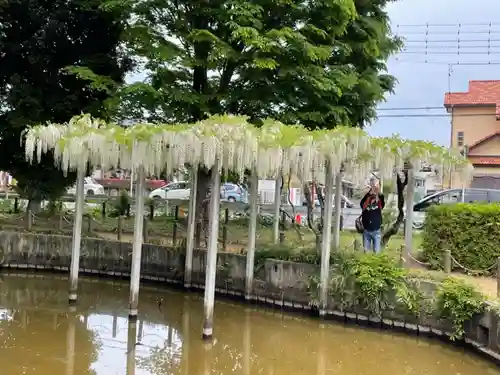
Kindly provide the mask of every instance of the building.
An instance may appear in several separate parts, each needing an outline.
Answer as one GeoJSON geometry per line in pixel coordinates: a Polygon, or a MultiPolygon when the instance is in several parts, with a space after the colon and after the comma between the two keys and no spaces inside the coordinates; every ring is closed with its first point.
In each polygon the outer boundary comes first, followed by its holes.
{"type": "MultiPolygon", "coordinates": [[[[445,93],[444,105],[451,117],[451,147],[464,151],[475,169],[472,187],[495,188],[500,189],[500,80],[488,80],[484,81],[469,81],[468,92],[445,93]]],[[[455,176],[448,176],[448,185],[453,188],[466,186],[455,176]]]]}

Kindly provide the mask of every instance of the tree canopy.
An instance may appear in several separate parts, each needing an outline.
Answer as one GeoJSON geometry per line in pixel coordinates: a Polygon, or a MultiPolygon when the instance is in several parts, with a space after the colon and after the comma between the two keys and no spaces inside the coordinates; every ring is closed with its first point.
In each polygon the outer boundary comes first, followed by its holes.
{"type": "Polygon", "coordinates": [[[110,109],[110,99],[115,88],[111,83],[119,84],[123,82],[125,72],[130,69],[130,60],[124,57],[119,47],[126,15],[122,11],[100,8],[101,0],[4,0],[0,4],[0,169],[9,171],[17,179],[20,190],[30,199],[44,199],[60,195],[66,186],[74,181],[74,175],[70,174],[66,179],[48,154],[40,164],[32,166],[25,161],[24,147],[20,142],[22,132],[28,125],[48,122],[65,122],[77,113],[86,112],[106,118],[110,109]],[[99,79],[105,81],[99,86],[99,79]]]}
{"type": "Polygon", "coordinates": [[[374,119],[376,106],[393,87],[396,79],[384,73],[386,59],[400,47],[400,41],[390,33],[388,17],[384,9],[389,0],[331,0],[327,1],[261,0],[250,1],[236,0],[192,1],[154,0],[109,0],[105,7],[125,9],[131,17],[124,37],[131,52],[144,66],[146,78],[127,87],[121,93],[122,103],[120,115],[126,118],[145,119],[150,121],[177,122],[196,121],[210,114],[230,113],[250,116],[256,122],[268,117],[290,124],[301,123],[310,128],[334,127],[338,125],[359,126],[374,119]]]}

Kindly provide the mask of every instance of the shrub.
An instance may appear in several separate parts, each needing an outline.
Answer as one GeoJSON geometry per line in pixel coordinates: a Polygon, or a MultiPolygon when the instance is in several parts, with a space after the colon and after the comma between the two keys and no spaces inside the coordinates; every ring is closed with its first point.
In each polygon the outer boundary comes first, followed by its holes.
{"type": "Polygon", "coordinates": [[[484,310],[484,297],[471,286],[460,280],[449,277],[442,282],[438,289],[436,297],[436,304],[438,316],[443,319],[450,319],[453,325],[453,331],[452,340],[463,337],[465,331],[464,327],[466,322],[473,318],[473,316],[484,310]]]}
{"type": "Polygon", "coordinates": [[[128,192],[124,190],[122,190],[117,200],[113,201],[113,206],[112,211],[109,216],[112,217],[123,216],[127,215],[128,209],[130,205],[130,197],[128,192]]]}
{"type": "Polygon", "coordinates": [[[406,270],[398,266],[394,259],[386,254],[380,254],[346,253],[342,259],[332,265],[331,292],[335,300],[341,303],[342,309],[358,306],[368,309],[374,315],[381,316],[383,311],[396,308],[396,303],[401,304],[409,312],[418,314],[420,309],[419,292],[408,280],[406,270]]]}
{"type": "Polygon", "coordinates": [[[466,204],[461,203],[431,207],[427,213],[424,227],[422,256],[424,260],[433,264],[435,268],[441,268],[443,264],[443,255],[445,250],[450,250],[453,257],[463,266],[475,270],[486,270],[492,266],[500,255],[500,204],[466,204]]]}

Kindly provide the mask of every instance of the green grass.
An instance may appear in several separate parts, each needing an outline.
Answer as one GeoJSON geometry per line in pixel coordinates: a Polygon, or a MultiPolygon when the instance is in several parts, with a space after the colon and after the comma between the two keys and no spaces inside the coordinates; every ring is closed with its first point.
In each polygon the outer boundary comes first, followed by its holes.
{"type": "MultiPolygon", "coordinates": [[[[60,215],[43,213],[34,217],[32,224],[32,231],[50,233],[71,234],[73,225],[72,218],[69,214],[60,215]]],[[[109,217],[104,218],[97,216],[93,217],[85,217],[83,223],[83,234],[88,236],[115,239],[118,227],[118,219],[109,217]]],[[[299,249],[314,248],[316,240],[314,232],[305,227],[293,228],[290,224],[284,232],[284,239],[283,246],[299,249]]],[[[158,216],[151,221],[147,220],[149,238],[155,243],[168,245],[173,233],[174,221],[172,217],[158,216]]],[[[227,249],[241,251],[246,247],[248,238],[248,227],[243,220],[234,220],[227,223],[227,249]]],[[[4,229],[26,230],[28,224],[26,214],[0,214],[0,224],[4,229]]],[[[273,230],[272,225],[259,223],[257,229],[257,235],[256,242],[257,246],[269,246],[273,244],[273,230]]],[[[356,238],[360,249],[362,246],[362,236],[356,232],[348,230],[341,231],[340,245],[341,249],[353,248],[356,238]]],[[[134,229],[134,218],[122,219],[123,240],[128,241],[134,229]]],[[[389,251],[398,251],[404,243],[404,238],[400,235],[394,235],[385,248],[389,251]]],[[[180,218],[177,224],[177,241],[186,236],[186,218],[180,218]]],[[[413,249],[419,249],[421,241],[420,236],[415,233],[413,241],[413,249]]],[[[221,219],[219,236],[222,241],[224,223],[221,219]]],[[[201,237],[203,243],[204,233],[201,237]]]]}

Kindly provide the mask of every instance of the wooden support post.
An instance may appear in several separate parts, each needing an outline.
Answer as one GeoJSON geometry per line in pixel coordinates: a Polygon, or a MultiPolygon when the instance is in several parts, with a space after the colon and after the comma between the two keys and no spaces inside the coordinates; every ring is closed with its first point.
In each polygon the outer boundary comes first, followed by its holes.
{"type": "Polygon", "coordinates": [[[31,210],[28,210],[27,215],[27,230],[30,231],[32,230],[33,220],[33,215],[31,210]]]}
{"type": "Polygon", "coordinates": [[[145,231],[143,227],[145,221],[144,216],[145,179],[145,173],[144,169],[141,165],[137,170],[137,181],[135,195],[136,193],[135,201],[136,203],[134,221],[134,232],[132,250],[132,260],[130,280],[129,314],[129,317],[136,319],[138,312],[139,292],[142,256],[142,242],[145,231]]]}
{"type": "Polygon", "coordinates": [[[150,211],[150,221],[153,221],[154,219],[155,207],[154,202],[151,201],[149,205],[150,211]]]}
{"type": "Polygon", "coordinates": [[[175,206],[174,215],[173,229],[172,236],[172,242],[173,246],[176,246],[177,240],[178,225],[179,215],[179,206],[177,205],[175,206]]]}
{"type": "Polygon", "coordinates": [[[446,274],[450,274],[452,269],[452,265],[451,252],[450,250],[445,250],[444,253],[444,271],[446,274]]]}
{"type": "Polygon", "coordinates": [[[222,230],[222,237],[223,247],[223,251],[225,251],[227,250],[228,230],[229,214],[229,210],[227,207],[224,212],[224,224],[222,230]]]}
{"type": "Polygon", "coordinates": [[[405,256],[406,254],[405,249],[405,245],[403,245],[400,247],[399,260],[399,266],[403,268],[405,267],[405,256]]]}
{"type": "MultiPolygon", "coordinates": [[[[83,167],[79,167],[77,171],[76,194],[75,211],[74,215],[73,230],[71,254],[69,285],[69,302],[74,303],[77,299],[80,257],[81,243],[81,237],[83,220],[84,204],[84,186],[85,170],[83,167]]],[[[91,218],[89,214],[89,233],[91,230],[91,218]]]]}
{"type": "Polygon", "coordinates": [[[252,171],[250,186],[250,215],[247,247],[246,260],[246,270],[245,293],[245,299],[250,300],[252,299],[253,291],[254,269],[255,257],[256,229],[257,225],[258,205],[259,200],[258,195],[258,178],[255,166],[252,171]]]}
{"type": "Polygon", "coordinates": [[[148,225],[148,221],[146,216],[144,216],[143,225],[143,243],[148,243],[149,236],[148,225]]]}
{"type": "Polygon", "coordinates": [[[285,211],[282,211],[281,215],[281,219],[279,237],[279,243],[282,244],[284,243],[285,239],[285,235],[286,219],[286,215],[285,211]]]}
{"type": "Polygon", "coordinates": [[[204,301],[203,339],[212,339],[213,331],[213,319],[215,290],[215,286],[217,267],[217,254],[219,227],[220,209],[220,172],[218,168],[218,161],[217,159],[212,169],[212,176],[211,180],[212,192],[210,200],[209,213],[209,236],[207,250],[204,301]]]}
{"type": "Polygon", "coordinates": [[[195,237],[195,247],[198,248],[200,247],[201,243],[201,222],[197,222],[195,228],[196,226],[195,237]]]}
{"type": "Polygon", "coordinates": [[[123,227],[123,223],[124,217],[120,215],[117,219],[117,240],[120,241],[122,240],[123,227]]]}
{"type": "Polygon", "coordinates": [[[500,257],[498,257],[497,260],[497,297],[500,297],[500,257]]]}
{"type": "Polygon", "coordinates": [[[355,251],[359,251],[361,247],[361,244],[359,239],[357,237],[354,241],[354,249],[355,251]]]}
{"type": "Polygon", "coordinates": [[[198,233],[199,229],[196,223],[196,204],[197,188],[198,168],[195,164],[191,172],[191,178],[190,193],[188,213],[188,220],[186,238],[186,252],[184,276],[184,288],[191,288],[192,273],[193,253],[195,246],[200,244],[195,242],[195,233],[199,241],[198,233]]]}
{"type": "Polygon", "coordinates": [[[102,218],[105,219],[106,217],[106,202],[103,202],[102,205],[102,218]]]}
{"type": "Polygon", "coordinates": [[[61,232],[64,228],[64,215],[63,211],[60,211],[59,214],[59,219],[58,228],[61,232]]]}
{"type": "Polygon", "coordinates": [[[86,214],[87,222],[88,226],[87,224],[88,233],[90,234],[93,232],[93,228],[92,221],[93,223],[92,215],[88,214],[87,216],[86,214]]]}

